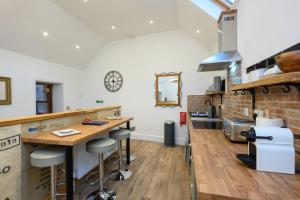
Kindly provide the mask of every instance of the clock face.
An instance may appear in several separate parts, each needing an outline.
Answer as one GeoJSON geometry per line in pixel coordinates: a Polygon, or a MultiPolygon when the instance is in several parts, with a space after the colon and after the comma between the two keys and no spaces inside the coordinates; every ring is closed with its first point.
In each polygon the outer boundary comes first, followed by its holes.
{"type": "Polygon", "coordinates": [[[111,71],[107,73],[104,79],[104,84],[107,90],[111,92],[117,92],[122,86],[123,82],[123,78],[121,74],[117,71],[111,71]]]}

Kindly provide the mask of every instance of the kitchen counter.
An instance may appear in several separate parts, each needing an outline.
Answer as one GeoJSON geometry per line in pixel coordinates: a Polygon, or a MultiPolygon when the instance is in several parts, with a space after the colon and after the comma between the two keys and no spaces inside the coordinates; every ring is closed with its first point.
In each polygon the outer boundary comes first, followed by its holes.
{"type": "Polygon", "coordinates": [[[79,109],[68,111],[54,113],[37,115],[25,116],[21,117],[0,119],[0,127],[8,126],[33,122],[42,121],[46,120],[59,118],[68,117],[84,114],[95,113],[97,112],[110,110],[115,109],[119,109],[122,107],[120,106],[104,106],[102,107],[86,109],[79,109]]]}
{"type": "Polygon", "coordinates": [[[247,153],[247,145],[231,143],[224,135],[222,130],[198,129],[193,129],[192,123],[190,117],[188,117],[188,123],[192,149],[192,157],[194,166],[198,199],[205,200],[211,200],[215,199],[219,200],[232,199],[275,200],[293,200],[300,199],[300,174],[294,175],[279,174],[273,173],[261,172],[254,170],[248,168],[236,158],[236,153],[247,153]]]}

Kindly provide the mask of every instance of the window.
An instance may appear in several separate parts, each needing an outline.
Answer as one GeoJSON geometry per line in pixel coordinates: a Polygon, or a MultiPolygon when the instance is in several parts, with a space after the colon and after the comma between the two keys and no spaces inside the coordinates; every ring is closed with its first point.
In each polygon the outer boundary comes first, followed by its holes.
{"type": "Polygon", "coordinates": [[[36,114],[41,114],[52,113],[52,106],[53,108],[52,101],[52,91],[53,85],[48,83],[43,83],[37,82],[36,85],[36,114]]]}
{"type": "Polygon", "coordinates": [[[193,3],[205,12],[216,20],[217,20],[223,10],[224,10],[223,7],[219,6],[221,5],[217,3],[216,0],[213,1],[209,0],[192,0],[192,4],[193,3]]]}
{"type": "Polygon", "coordinates": [[[226,0],[228,3],[233,4],[235,1],[236,0],[226,0]]]}

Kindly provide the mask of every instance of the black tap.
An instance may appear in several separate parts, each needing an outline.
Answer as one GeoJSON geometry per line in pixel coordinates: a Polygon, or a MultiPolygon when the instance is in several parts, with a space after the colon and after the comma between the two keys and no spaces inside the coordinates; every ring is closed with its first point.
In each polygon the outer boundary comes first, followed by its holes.
{"type": "Polygon", "coordinates": [[[211,107],[212,104],[211,101],[207,99],[205,102],[205,106],[207,103],[208,101],[211,107]]]}

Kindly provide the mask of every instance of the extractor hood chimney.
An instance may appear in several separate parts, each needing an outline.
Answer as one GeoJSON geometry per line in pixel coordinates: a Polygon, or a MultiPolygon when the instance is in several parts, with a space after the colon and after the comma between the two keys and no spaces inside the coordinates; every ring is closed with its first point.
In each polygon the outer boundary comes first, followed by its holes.
{"type": "Polygon", "coordinates": [[[230,10],[228,11],[223,11],[218,21],[219,25],[218,26],[218,42],[219,52],[212,56],[202,61],[199,66],[198,70],[199,72],[210,71],[214,71],[225,70],[233,63],[242,61],[241,55],[237,51],[237,22],[236,18],[237,10],[230,10]]]}

